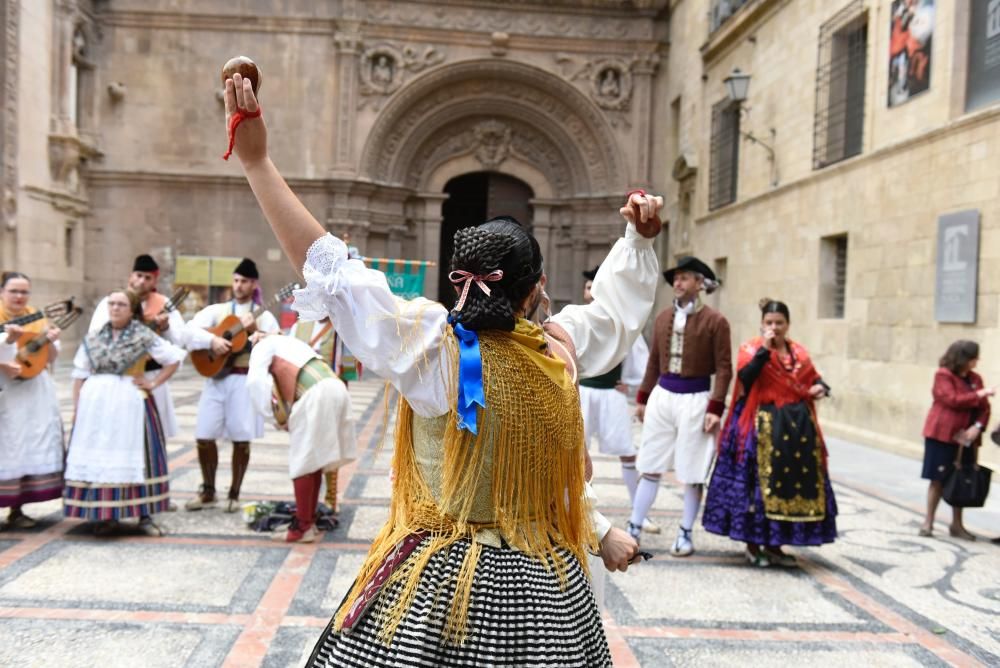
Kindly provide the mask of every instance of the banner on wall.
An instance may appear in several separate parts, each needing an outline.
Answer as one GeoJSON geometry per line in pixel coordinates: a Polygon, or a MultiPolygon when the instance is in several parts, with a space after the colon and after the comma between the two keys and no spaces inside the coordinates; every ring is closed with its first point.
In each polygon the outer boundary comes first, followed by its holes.
{"type": "Polygon", "coordinates": [[[966,110],[971,111],[1000,100],[1000,0],[970,0],[969,48],[966,110]]]}
{"type": "Polygon", "coordinates": [[[388,285],[393,294],[404,299],[413,299],[424,295],[424,280],[428,266],[436,266],[435,262],[390,259],[384,258],[367,258],[361,258],[370,268],[381,271],[385,274],[388,285]]]}
{"type": "Polygon", "coordinates": [[[889,63],[888,74],[888,107],[895,107],[929,89],[932,63],[932,45],[935,22],[935,0],[893,0],[890,15],[889,63]]]}

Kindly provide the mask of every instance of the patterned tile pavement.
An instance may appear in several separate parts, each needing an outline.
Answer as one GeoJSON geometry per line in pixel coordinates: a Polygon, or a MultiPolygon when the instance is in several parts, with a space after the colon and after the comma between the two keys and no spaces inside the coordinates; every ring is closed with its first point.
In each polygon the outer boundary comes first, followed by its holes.
{"type": "MultiPolygon", "coordinates": [[[[604,617],[616,667],[781,665],[840,666],[850,663],[878,666],[1000,665],[1000,548],[984,542],[968,543],[950,540],[942,523],[934,539],[917,538],[923,489],[916,462],[834,441],[830,452],[840,507],[841,540],[825,548],[795,550],[801,569],[755,569],[744,563],[737,544],[696,531],[697,554],[681,561],[667,556],[682,505],[678,489],[667,483],[652,513],[665,532],[643,539],[656,558],[623,574],[598,574],[604,593],[604,617]]],[[[341,527],[314,545],[285,546],[248,529],[238,516],[215,511],[165,513],[159,520],[170,533],[161,539],[129,534],[96,540],[79,521],[62,520],[58,501],[27,507],[40,520],[38,529],[0,532],[0,666],[300,666],[353,579],[370,540],[386,518],[392,411],[379,382],[368,381],[351,386],[362,457],[341,473],[341,527]]],[[[169,445],[173,497],[181,505],[195,494],[199,478],[193,435],[200,380],[187,371],[172,384],[182,433],[169,445]]],[[[269,429],[264,439],[254,443],[250,470],[244,484],[244,500],[290,499],[285,434],[269,429]]],[[[629,504],[615,460],[595,456],[596,485],[604,512],[621,525],[629,504]]],[[[1000,532],[1000,490],[995,490],[990,507],[969,514],[969,526],[993,536],[1000,532]]],[[[228,445],[220,449],[219,486],[228,484],[228,445]]],[[[65,416],[69,416],[69,382],[60,370],[60,394],[65,416]]]]}

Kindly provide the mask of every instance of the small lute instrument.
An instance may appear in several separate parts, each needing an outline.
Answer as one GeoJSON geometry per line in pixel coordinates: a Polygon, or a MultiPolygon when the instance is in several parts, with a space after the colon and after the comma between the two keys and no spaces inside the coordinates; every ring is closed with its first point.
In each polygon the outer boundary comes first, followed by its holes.
{"type": "MultiPolygon", "coordinates": [[[[24,380],[33,378],[40,374],[49,364],[51,360],[52,343],[48,338],[47,333],[43,332],[39,334],[23,334],[17,342],[18,350],[15,361],[20,365],[21,370],[17,378],[24,380]]],[[[70,311],[53,320],[53,325],[61,330],[65,330],[77,320],[82,313],[82,308],[73,306],[70,311]]]]}
{"type": "Polygon", "coordinates": [[[25,325],[43,318],[55,319],[64,316],[73,310],[73,296],[69,299],[55,302],[45,306],[41,310],[34,313],[17,317],[4,322],[0,323],[0,334],[4,331],[5,327],[9,325],[25,325]]]}
{"type": "MultiPolygon", "coordinates": [[[[218,375],[231,364],[234,358],[245,350],[248,342],[248,335],[240,317],[236,315],[228,315],[216,326],[206,330],[231,342],[231,351],[227,354],[215,355],[211,349],[192,351],[191,360],[196,369],[204,377],[214,377],[218,375]]],[[[279,302],[291,296],[293,291],[301,287],[296,283],[290,283],[282,288],[268,301],[258,307],[253,311],[252,315],[255,320],[263,313],[279,302]]]]}
{"type": "MultiPolygon", "coordinates": [[[[174,292],[170,299],[166,302],[158,314],[154,318],[171,312],[177,309],[184,301],[190,293],[189,287],[178,287],[174,292]]],[[[158,334],[162,334],[165,329],[158,328],[152,321],[144,323],[158,334]]]]}

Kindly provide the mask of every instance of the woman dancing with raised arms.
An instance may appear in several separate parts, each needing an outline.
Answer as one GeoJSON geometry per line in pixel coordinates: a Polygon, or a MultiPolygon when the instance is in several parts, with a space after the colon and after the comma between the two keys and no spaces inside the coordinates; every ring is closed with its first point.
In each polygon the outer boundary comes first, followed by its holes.
{"type": "Polygon", "coordinates": [[[226,81],[226,114],[246,116],[236,131],[235,150],[261,207],[290,260],[301,269],[308,285],[296,294],[295,307],[306,320],[331,316],[346,344],[369,369],[388,380],[401,394],[393,466],[396,473],[389,520],[375,539],[357,580],[313,651],[309,666],[611,666],[611,659],[598,610],[585,573],[587,549],[598,549],[608,570],[625,570],[638,551],[634,540],[598,516],[592,518],[586,492],[583,433],[576,379],[604,373],[622,360],[650,314],[660,270],[651,244],[659,228],[660,199],[632,192],[621,212],[629,223],[593,281],[593,304],[568,307],[540,327],[529,321],[541,298],[542,258],[538,242],[513,219],[501,218],[457,232],[450,277],[460,295],[453,311],[424,298],[408,301],[392,296],[383,274],[348,258],[346,244],[323,229],[290,190],[267,155],[265,126],[249,81],[237,75],[226,81]]]}

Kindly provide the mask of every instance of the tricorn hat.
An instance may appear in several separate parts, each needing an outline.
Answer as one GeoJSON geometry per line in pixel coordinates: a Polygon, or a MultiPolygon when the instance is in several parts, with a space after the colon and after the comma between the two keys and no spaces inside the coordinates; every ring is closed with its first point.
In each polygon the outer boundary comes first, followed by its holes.
{"type": "Polygon", "coordinates": [[[700,274],[705,278],[715,281],[717,280],[716,276],[712,270],[703,262],[697,258],[692,256],[684,256],[679,259],[676,267],[669,269],[663,273],[667,283],[672,285],[676,272],[681,271],[694,272],[700,274]]]}
{"type": "Polygon", "coordinates": [[[235,268],[233,273],[248,278],[256,280],[259,279],[259,275],[257,267],[253,260],[245,257],[235,268]]]}
{"type": "Polygon", "coordinates": [[[593,270],[586,270],[582,272],[583,277],[587,280],[594,281],[601,265],[596,265],[593,270]]]}
{"type": "Polygon", "coordinates": [[[155,273],[159,271],[159,267],[155,260],[148,254],[143,254],[136,257],[134,261],[132,271],[155,273]]]}

